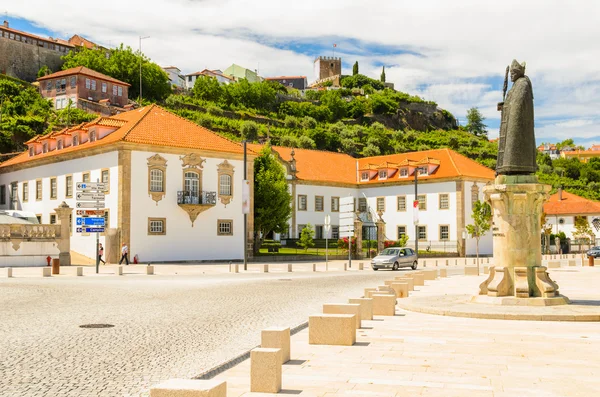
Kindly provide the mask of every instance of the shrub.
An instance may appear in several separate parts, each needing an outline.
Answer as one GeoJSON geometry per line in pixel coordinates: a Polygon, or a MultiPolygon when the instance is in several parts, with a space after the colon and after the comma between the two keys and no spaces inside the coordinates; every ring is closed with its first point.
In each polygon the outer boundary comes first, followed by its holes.
{"type": "Polygon", "coordinates": [[[257,123],[253,121],[244,121],[240,129],[240,132],[243,139],[250,141],[254,141],[258,139],[258,133],[259,127],[257,123]]]}
{"type": "Polygon", "coordinates": [[[307,136],[306,135],[302,135],[299,139],[299,147],[307,149],[312,149],[316,147],[314,140],[307,136]]]}
{"type": "Polygon", "coordinates": [[[281,137],[279,142],[280,146],[296,148],[300,146],[300,142],[298,138],[295,136],[289,135],[285,135],[281,137]]]}

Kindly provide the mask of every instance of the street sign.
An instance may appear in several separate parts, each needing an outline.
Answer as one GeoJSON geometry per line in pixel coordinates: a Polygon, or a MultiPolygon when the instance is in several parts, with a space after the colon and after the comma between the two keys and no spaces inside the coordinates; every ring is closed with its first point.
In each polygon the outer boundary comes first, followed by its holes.
{"type": "Polygon", "coordinates": [[[93,201],[104,200],[106,195],[102,192],[97,193],[87,192],[78,192],[76,195],[76,199],[79,201],[93,201]]]}
{"type": "Polygon", "coordinates": [[[324,229],[326,236],[327,236],[331,227],[330,219],[330,215],[326,215],[324,221],[324,229]]]}
{"type": "Polygon", "coordinates": [[[79,216],[104,216],[105,212],[105,210],[76,210],[76,215],[79,216]]]}
{"type": "Polygon", "coordinates": [[[76,190],[81,191],[89,191],[93,190],[106,191],[108,186],[108,184],[107,183],[95,182],[77,182],[76,185],[76,190]]]}
{"type": "Polygon", "coordinates": [[[102,217],[97,217],[93,218],[85,217],[83,218],[79,217],[77,218],[76,219],[76,225],[79,226],[95,226],[104,227],[105,225],[105,219],[102,217]]]}
{"type": "Polygon", "coordinates": [[[77,233],[103,233],[105,230],[105,228],[103,227],[77,227],[76,230],[77,233]]]}
{"type": "Polygon", "coordinates": [[[94,202],[77,202],[76,204],[76,208],[92,208],[99,209],[104,207],[105,206],[105,202],[103,201],[98,201],[94,202]]]}

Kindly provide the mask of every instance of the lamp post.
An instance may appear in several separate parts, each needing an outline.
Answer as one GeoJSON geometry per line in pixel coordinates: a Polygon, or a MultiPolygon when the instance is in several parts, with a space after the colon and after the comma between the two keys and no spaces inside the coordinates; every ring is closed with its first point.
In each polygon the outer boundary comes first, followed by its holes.
{"type": "Polygon", "coordinates": [[[142,58],[143,60],[141,49],[141,44],[143,39],[147,39],[151,36],[139,36],[139,55],[140,59],[139,66],[139,76],[140,80],[139,93],[139,100],[141,106],[142,98],[142,58]]]}
{"type": "MultiPolygon", "coordinates": [[[[248,232],[247,227],[247,215],[249,210],[249,200],[244,208],[243,209],[244,219],[244,226],[243,231],[244,235],[243,242],[244,246],[243,249],[244,271],[247,271],[247,237],[248,232]]],[[[243,140],[243,153],[244,151],[243,160],[243,176],[244,180],[243,187],[243,196],[249,195],[249,191],[245,191],[250,189],[249,188],[247,180],[247,140],[243,140]]],[[[247,201],[250,197],[245,197],[247,201]]]]}

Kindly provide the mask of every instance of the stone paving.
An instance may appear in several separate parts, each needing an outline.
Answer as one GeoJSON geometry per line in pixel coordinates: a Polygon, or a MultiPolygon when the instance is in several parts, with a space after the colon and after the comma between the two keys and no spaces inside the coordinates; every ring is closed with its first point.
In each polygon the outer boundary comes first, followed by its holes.
{"type": "MultiPolygon", "coordinates": [[[[260,344],[260,329],[276,325],[293,327],[306,321],[309,314],[319,310],[323,302],[334,301],[361,294],[365,285],[378,285],[382,280],[407,271],[335,271],[343,266],[343,262],[333,262],[328,273],[276,272],[288,268],[285,264],[277,265],[267,274],[253,272],[229,274],[227,265],[199,265],[155,266],[155,276],[146,276],[144,266],[124,267],[125,276],[114,276],[115,266],[102,266],[100,275],[95,275],[93,267],[85,267],[85,277],[75,277],[72,269],[61,269],[62,275],[49,278],[40,278],[40,268],[14,269],[12,279],[0,277],[0,396],[138,396],[151,385],[173,377],[191,378],[260,344]],[[106,323],[116,327],[101,329],[81,329],[79,324],[106,323]]],[[[295,269],[309,268],[311,264],[297,265],[295,269]]]]}

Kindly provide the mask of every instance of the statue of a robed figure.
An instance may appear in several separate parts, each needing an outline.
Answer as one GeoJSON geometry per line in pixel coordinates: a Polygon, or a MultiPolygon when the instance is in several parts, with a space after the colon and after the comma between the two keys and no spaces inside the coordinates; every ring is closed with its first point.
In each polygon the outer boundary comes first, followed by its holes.
{"type": "Polygon", "coordinates": [[[510,67],[510,77],[513,85],[506,96],[508,72],[508,66],[504,84],[505,101],[498,104],[498,110],[502,110],[499,140],[499,147],[496,171],[496,175],[525,175],[535,173],[537,169],[536,162],[536,148],[534,132],[534,117],[533,94],[531,81],[525,74],[525,63],[521,64],[514,59],[510,67]]]}

